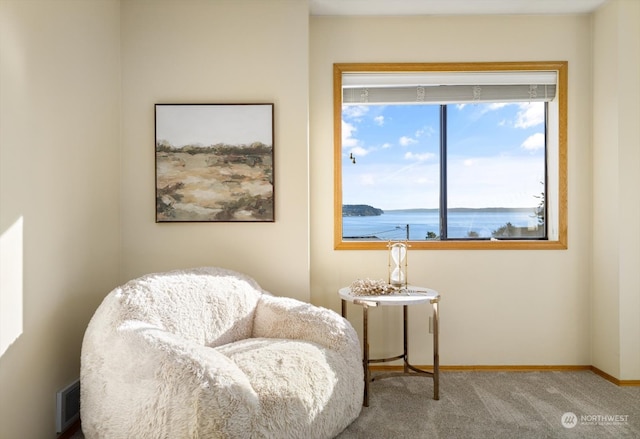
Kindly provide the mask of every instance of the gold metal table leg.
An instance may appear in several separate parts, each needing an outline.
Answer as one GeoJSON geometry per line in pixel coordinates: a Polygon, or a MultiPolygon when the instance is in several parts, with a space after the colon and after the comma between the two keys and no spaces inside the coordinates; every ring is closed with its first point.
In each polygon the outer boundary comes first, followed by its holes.
{"type": "Polygon", "coordinates": [[[404,304],[403,309],[403,369],[404,373],[409,373],[408,345],[408,306],[404,304]]]}
{"type": "Polygon", "coordinates": [[[433,359],[434,367],[433,373],[434,391],[434,400],[439,400],[439,317],[438,300],[432,301],[433,311],[433,347],[434,361],[433,359]]]}
{"type": "MultiPolygon", "coordinates": [[[[358,304],[362,306],[363,310],[363,360],[364,392],[363,405],[367,408],[369,405],[369,385],[371,378],[369,366],[369,355],[368,332],[368,311],[369,305],[365,302],[359,302],[358,304]]],[[[347,305],[346,300],[342,299],[341,309],[342,317],[346,318],[347,314],[347,305]]]]}
{"type": "Polygon", "coordinates": [[[366,303],[362,305],[363,307],[363,357],[364,379],[364,400],[363,405],[368,408],[369,405],[369,386],[370,380],[369,357],[368,328],[368,306],[366,303]]]}

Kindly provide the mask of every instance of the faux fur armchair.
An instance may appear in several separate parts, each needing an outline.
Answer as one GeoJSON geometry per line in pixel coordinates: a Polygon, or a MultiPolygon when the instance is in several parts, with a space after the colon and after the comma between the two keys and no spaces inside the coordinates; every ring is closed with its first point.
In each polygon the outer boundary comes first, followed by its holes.
{"type": "Polygon", "coordinates": [[[98,308],[85,333],[81,359],[81,416],[83,433],[87,439],[108,438],[176,438],[330,438],[336,436],[360,414],[363,395],[363,372],[359,341],[351,325],[335,312],[292,299],[274,296],[262,290],[254,280],[242,274],[219,268],[200,268],[144,276],[112,291],[98,308]]]}

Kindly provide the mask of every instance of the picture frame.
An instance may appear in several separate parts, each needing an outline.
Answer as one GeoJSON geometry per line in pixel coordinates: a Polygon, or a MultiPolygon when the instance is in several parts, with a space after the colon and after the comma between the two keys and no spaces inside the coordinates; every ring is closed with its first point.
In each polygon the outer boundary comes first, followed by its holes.
{"type": "Polygon", "coordinates": [[[274,160],[274,103],[237,104],[155,104],[155,166],[156,188],[156,222],[275,222],[274,160]]]}

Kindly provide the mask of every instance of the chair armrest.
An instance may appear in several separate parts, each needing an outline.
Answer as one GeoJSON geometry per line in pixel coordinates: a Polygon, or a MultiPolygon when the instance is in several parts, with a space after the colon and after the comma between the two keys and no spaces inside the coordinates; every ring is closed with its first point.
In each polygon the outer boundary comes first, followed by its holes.
{"type": "Polygon", "coordinates": [[[263,295],[257,305],[254,319],[253,336],[259,337],[306,340],[337,351],[352,355],[360,352],[360,346],[356,331],[348,321],[332,310],[302,302],[291,298],[263,295]]]}
{"type": "Polygon", "coordinates": [[[97,437],[118,437],[126,430],[128,437],[146,438],[159,437],[195,437],[196,433],[208,437],[241,437],[251,430],[259,405],[258,398],[244,373],[227,357],[214,349],[191,342],[177,335],[141,321],[125,321],[108,336],[109,343],[97,352],[83,352],[82,398],[84,423],[86,409],[87,420],[102,419],[102,424],[85,427],[97,437]],[[188,421],[177,423],[171,419],[179,419],[188,421]]]}

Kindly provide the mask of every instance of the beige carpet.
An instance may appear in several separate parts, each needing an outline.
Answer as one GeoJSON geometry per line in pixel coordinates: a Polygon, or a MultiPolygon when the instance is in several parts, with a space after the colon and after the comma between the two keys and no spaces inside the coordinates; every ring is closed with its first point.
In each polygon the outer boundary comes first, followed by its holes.
{"type": "Polygon", "coordinates": [[[390,378],[372,382],[370,389],[370,406],[363,409],[358,419],[340,435],[339,439],[411,438],[481,439],[600,438],[640,438],[640,387],[619,387],[588,371],[562,372],[441,372],[439,401],[432,400],[433,388],[431,379],[416,377],[390,378]]]}
{"type": "MultiPolygon", "coordinates": [[[[339,435],[338,439],[459,439],[542,439],[547,438],[640,439],[640,387],[619,387],[588,371],[564,372],[441,372],[440,401],[433,400],[432,379],[416,377],[389,378],[371,383],[370,407],[363,409],[358,419],[339,435]]],[[[78,433],[71,439],[83,439],[82,433],[78,433]]]]}

